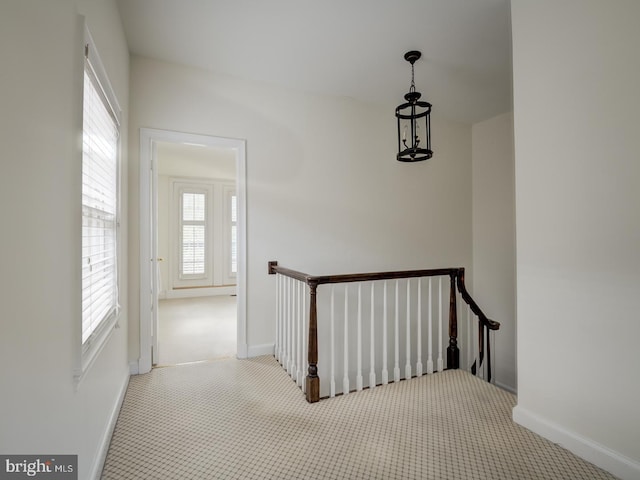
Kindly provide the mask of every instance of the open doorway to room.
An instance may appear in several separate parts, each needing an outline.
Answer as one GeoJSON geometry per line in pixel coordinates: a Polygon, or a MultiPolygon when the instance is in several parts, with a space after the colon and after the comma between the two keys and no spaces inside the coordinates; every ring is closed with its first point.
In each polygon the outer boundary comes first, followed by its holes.
{"type": "Polygon", "coordinates": [[[137,373],[146,373],[155,365],[167,365],[205,360],[233,355],[244,359],[247,355],[246,326],[246,161],[244,140],[143,128],[140,132],[140,353],[137,373]]]}
{"type": "Polygon", "coordinates": [[[237,233],[236,159],[234,150],[230,148],[158,142],[156,147],[157,169],[157,223],[158,267],[158,355],[154,360],[157,365],[169,365],[234,356],[237,351],[237,233]]]}

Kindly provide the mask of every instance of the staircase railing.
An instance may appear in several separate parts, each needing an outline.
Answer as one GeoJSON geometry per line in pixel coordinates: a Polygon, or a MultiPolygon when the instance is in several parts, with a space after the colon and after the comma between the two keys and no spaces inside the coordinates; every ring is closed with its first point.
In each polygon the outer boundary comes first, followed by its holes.
{"type": "Polygon", "coordinates": [[[273,260],[269,265],[269,274],[276,275],[276,330],[275,357],[301,388],[309,402],[317,402],[322,396],[331,397],[341,393],[348,394],[355,376],[355,391],[422,375],[426,364],[426,374],[444,370],[443,344],[447,342],[446,355],[446,369],[460,369],[459,330],[464,330],[465,347],[462,351],[464,368],[491,382],[491,332],[499,329],[500,324],[488,318],[466,290],[463,268],[450,268],[315,276],[280,266],[273,260]],[[467,322],[458,323],[458,291],[467,311],[467,322]],[[449,296],[448,329],[444,331],[443,308],[449,296]],[[323,396],[318,366],[321,350],[323,357],[323,396]],[[319,299],[318,290],[321,285],[331,285],[330,291],[319,299]],[[336,372],[340,366],[343,371],[342,386],[336,384],[336,372]],[[393,360],[392,379],[389,379],[389,359],[393,360]],[[319,308],[323,314],[320,326],[317,318],[319,308]],[[400,357],[405,359],[404,372],[400,368],[400,357]],[[366,296],[368,290],[369,300],[363,302],[363,284],[366,296]],[[321,335],[326,344],[319,345],[319,325],[321,335]],[[366,388],[363,372],[369,371],[366,388]],[[349,289],[349,285],[356,283],[358,289],[349,289]]]}

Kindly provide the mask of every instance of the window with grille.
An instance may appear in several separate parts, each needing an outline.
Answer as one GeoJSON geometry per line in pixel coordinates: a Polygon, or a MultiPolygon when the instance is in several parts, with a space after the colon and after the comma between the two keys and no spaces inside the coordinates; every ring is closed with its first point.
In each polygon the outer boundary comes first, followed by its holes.
{"type": "Polygon", "coordinates": [[[206,232],[207,228],[207,196],[205,192],[182,191],[180,198],[181,202],[180,215],[180,274],[181,278],[195,278],[205,276],[206,272],[207,250],[206,246],[207,238],[206,232]]]}
{"type": "Polygon", "coordinates": [[[211,178],[179,177],[167,177],[168,189],[166,195],[159,199],[160,205],[166,204],[170,220],[167,231],[169,254],[168,272],[172,290],[177,290],[235,285],[238,266],[237,199],[235,191],[235,185],[226,180],[211,178]]]}
{"type": "Polygon", "coordinates": [[[83,104],[82,185],[82,343],[84,352],[110,321],[114,321],[118,311],[118,273],[117,266],[118,222],[119,128],[117,103],[102,68],[92,43],[88,42],[85,49],[86,57],[84,73],[83,104]]]}

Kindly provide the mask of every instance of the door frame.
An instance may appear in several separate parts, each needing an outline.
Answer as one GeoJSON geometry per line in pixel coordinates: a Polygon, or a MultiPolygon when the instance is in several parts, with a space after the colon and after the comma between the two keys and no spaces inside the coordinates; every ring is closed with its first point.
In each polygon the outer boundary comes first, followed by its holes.
{"type": "Polygon", "coordinates": [[[158,296],[157,273],[157,167],[156,148],[157,142],[162,142],[213,147],[229,148],[234,150],[236,161],[237,228],[238,238],[237,305],[237,358],[244,358],[248,356],[246,329],[246,246],[246,140],[213,136],[147,128],[140,128],[140,137],[139,221],[140,227],[139,245],[140,249],[140,292],[139,296],[140,334],[140,354],[138,362],[138,373],[146,373],[151,370],[153,362],[152,347],[154,343],[157,352],[157,300],[158,296]]]}

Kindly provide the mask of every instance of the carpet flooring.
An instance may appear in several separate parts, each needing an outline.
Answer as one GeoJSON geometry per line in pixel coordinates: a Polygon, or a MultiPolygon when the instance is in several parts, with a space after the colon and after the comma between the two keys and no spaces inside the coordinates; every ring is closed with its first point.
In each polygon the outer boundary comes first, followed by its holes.
{"type": "Polygon", "coordinates": [[[102,476],[103,480],[155,479],[159,480],[210,479],[334,479],[463,479],[613,479],[611,475],[512,422],[511,413],[516,401],[514,396],[463,371],[446,371],[310,404],[272,356],[244,360],[231,359],[155,369],[147,375],[132,376],[111,442],[102,476]]]}
{"type": "Polygon", "coordinates": [[[159,300],[159,336],[158,365],[170,365],[228,357],[235,357],[237,341],[237,300],[235,296],[210,296],[192,298],[159,300]]]}

